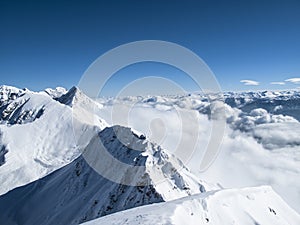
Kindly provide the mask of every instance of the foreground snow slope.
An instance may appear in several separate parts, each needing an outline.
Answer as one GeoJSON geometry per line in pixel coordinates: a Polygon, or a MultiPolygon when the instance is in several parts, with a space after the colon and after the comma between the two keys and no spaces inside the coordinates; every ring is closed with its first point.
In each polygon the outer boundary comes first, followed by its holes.
{"type": "Polygon", "coordinates": [[[121,171],[107,163],[105,158],[104,160],[95,158],[97,164],[105,164],[107,171],[114,170],[117,176],[122,180],[132,180],[134,184],[147,185],[145,186],[128,186],[113,182],[101,176],[93,170],[81,156],[71,163],[59,170],[41,179],[22,187],[17,188],[0,197],[0,221],[5,221],[5,225],[13,225],[17,224],[28,225],[57,225],[76,224],[115,212],[134,207],[152,203],[172,200],[214,189],[219,187],[208,185],[198,179],[186,169],[179,160],[156,145],[149,142],[142,136],[135,134],[128,128],[117,126],[116,127],[106,128],[91,140],[84,151],[97,151],[101,148],[99,144],[100,140],[106,148],[108,152],[118,160],[134,166],[144,166],[135,173],[128,174],[128,171],[121,171]],[[126,139],[126,145],[120,142],[116,136],[120,135],[126,139]],[[157,182],[157,177],[162,179],[157,182]],[[133,146],[136,150],[131,149],[133,146]]]}
{"type": "Polygon", "coordinates": [[[86,225],[118,225],[122,224],[139,225],[137,224],[150,225],[156,224],[163,225],[190,225],[201,224],[224,225],[234,224],[251,225],[264,225],[268,224],[273,225],[296,225],[300,224],[300,216],[292,209],[269,187],[263,186],[264,187],[237,189],[231,189],[207,192],[164,203],[159,203],[135,208],[109,215],[83,224],[86,225]]]}
{"type": "Polygon", "coordinates": [[[92,123],[86,120],[84,116],[88,109],[93,106],[92,101],[86,96],[80,92],[77,88],[73,88],[63,96],[63,90],[52,91],[51,96],[44,91],[39,93],[7,86],[1,86],[0,89],[0,186],[0,195],[16,187],[26,184],[42,177],[50,173],[72,161],[80,155],[82,150],[94,135],[106,126],[105,122],[100,119],[96,120],[92,123]],[[77,107],[81,113],[81,115],[72,114],[74,107],[77,107]],[[73,102],[72,107],[61,100],[67,100],[64,96],[68,97],[68,103],[73,102]],[[58,97],[57,101],[50,96],[58,97]],[[73,132],[76,128],[76,134],[73,132]]]}

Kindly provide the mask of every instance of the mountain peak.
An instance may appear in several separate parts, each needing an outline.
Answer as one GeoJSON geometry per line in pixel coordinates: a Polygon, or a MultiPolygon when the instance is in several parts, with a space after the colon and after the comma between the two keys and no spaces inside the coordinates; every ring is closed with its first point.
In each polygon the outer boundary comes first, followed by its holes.
{"type": "Polygon", "coordinates": [[[47,88],[43,91],[53,98],[58,98],[67,93],[67,90],[65,88],[61,87],[56,87],[55,89],[49,88],[47,88]]]}
{"type": "Polygon", "coordinates": [[[63,104],[67,105],[71,107],[75,104],[80,96],[80,95],[84,94],[79,90],[79,88],[75,86],[74,85],[71,89],[64,94],[57,98],[55,99],[58,101],[63,104]]]}
{"type": "Polygon", "coordinates": [[[129,128],[120,126],[114,126],[105,129],[92,139],[84,151],[83,155],[86,160],[99,174],[103,174],[107,178],[115,182],[133,186],[141,184],[139,179],[147,175],[149,179],[143,181],[142,183],[150,184],[154,186],[164,199],[168,200],[193,194],[205,191],[207,189],[214,189],[216,186],[211,186],[204,183],[190,173],[180,160],[165,150],[160,146],[147,140],[143,134],[139,135],[134,132],[129,128]],[[107,171],[107,168],[115,168],[112,170],[107,171]],[[118,173],[113,172],[118,170],[118,173]]]}

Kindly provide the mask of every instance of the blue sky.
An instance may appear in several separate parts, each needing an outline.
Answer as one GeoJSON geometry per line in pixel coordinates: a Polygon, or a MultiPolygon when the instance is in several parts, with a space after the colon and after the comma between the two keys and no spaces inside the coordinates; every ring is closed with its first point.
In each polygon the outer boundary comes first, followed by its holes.
{"type": "MultiPolygon", "coordinates": [[[[48,87],[63,86],[69,88],[78,83],[80,78],[89,65],[98,57],[107,51],[122,44],[133,41],[153,39],[169,41],[182,45],[190,49],[200,56],[209,66],[215,74],[223,90],[278,89],[297,88],[300,84],[296,79],[283,85],[271,85],[270,82],[282,82],[288,79],[300,77],[300,1],[263,1],[184,1],[170,0],[160,1],[156,0],[148,1],[57,1],[53,1],[0,1],[0,25],[1,29],[0,42],[0,83],[37,90],[48,87]],[[256,86],[242,84],[240,80],[253,80],[261,83],[256,86]]],[[[146,75],[154,75],[164,76],[181,84],[186,90],[195,91],[195,87],[187,75],[171,67],[145,63],[128,68],[115,75],[106,86],[107,95],[112,93],[130,81],[146,75]]]]}

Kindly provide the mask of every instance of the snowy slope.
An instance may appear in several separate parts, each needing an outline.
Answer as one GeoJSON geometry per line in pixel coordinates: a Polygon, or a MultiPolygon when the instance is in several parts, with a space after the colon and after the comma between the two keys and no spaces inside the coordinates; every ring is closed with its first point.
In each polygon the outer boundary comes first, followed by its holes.
{"type": "MultiPolygon", "coordinates": [[[[115,212],[134,207],[152,203],[173,200],[182,197],[191,195],[218,188],[218,186],[213,185],[209,185],[198,179],[185,168],[179,160],[156,145],[147,141],[145,138],[133,133],[129,128],[117,126],[117,127],[106,128],[91,140],[85,151],[98,151],[100,147],[98,143],[102,141],[109,153],[117,159],[130,165],[139,166],[144,166],[135,173],[130,174],[107,165],[107,169],[114,169],[120,178],[120,179],[133,180],[137,183],[144,186],[128,186],[112,182],[101,176],[92,169],[81,156],[71,163],[59,170],[41,179],[22,187],[13,190],[4,195],[0,196],[0,221],[5,221],[6,225],[20,224],[24,225],[71,224],[76,224],[115,212]],[[128,141],[126,146],[116,136],[121,134],[128,141]],[[157,177],[164,178],[157,183],[157,177]]],[[[106,163],[105,160],[97,159],[97,163],[101,164],[106,163]]]]}
{"type": "Polygon", "coordinates": [[[114,225],[125,224],[136,225],[140,224],[147,225],[157,224],[164,225],[170,224],[179,225],[211,224],[216,225],[238,224],[247,225],[269,224],[276,225],[295,225],[300,224],[300,216],[293,210],[269,187],[265,187],[236,189],[228,189],[203,193],[164,203],[160,203],[136,208],[109,215],[83,224],[86,225],[114,225]]]}
{"type": "MultiPolygon", "coordinates": [[[[78,115],[72,113],[75,106],[79,109],[84,106],[85,102],[91,101],[88,97],[84,96],[75,88],[71,89],[67,94],[73,94],[71,99],[79,98],[78,103],[71,107],[61,103],[53,98],[45,92],[38,93],[6,86],[0,86],[0,98],[1,96],[0,109],[0,179],[1,184],[0,189],[0,195],[16,187],[26,184],[42,177],[69,163],[79,156],[82,150],[88,143],[92,136],[107,125],[100,119],[96,120],[91,123],[78,115]]],[[[85,107],[81,111],[86,112],[85,107]]],[[[55,96],[58,96],[56,92],[55,96]]]]}

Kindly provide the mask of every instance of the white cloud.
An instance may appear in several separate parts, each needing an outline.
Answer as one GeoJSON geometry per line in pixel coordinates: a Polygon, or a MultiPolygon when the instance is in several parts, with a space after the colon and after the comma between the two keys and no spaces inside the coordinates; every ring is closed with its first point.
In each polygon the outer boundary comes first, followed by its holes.
{"type": "MultiPolygon", "coordinates": [[[[99,101],[104,107],[98,112],[100,117],[105,119],[111,124],[120,122],[115,119],[115,114],[120,114],[120,119],[128,119],[128,124],[124,124],[144,133],[149,139],[161,145],[166,149],[184,159],[187,155],[178,155],[181,151],[176,151],[181,141],[185,151],[195,147],[194,152],[187,166],[202,179],[208,182],[221,184],[224,188],[231,188],[264,185],[270,185],[295,209],[299,212],[300,184],[299,176],[300,172],[300,139],[299,135],[300,129],[300,123],[292,117],[281,115],[275,115],[262,108],[257,108],[247,113],[225,104],[225,112],[228,122],[218,156],[209,169],[204,172],[199,172],[199,163],[202,159],[210,139],[213,126],[207,115],[211,110],[218,111],[220,102],[209,103],[197,95],[185,97],[180,96],[174,97],[128,97],[119,100],[103,99],[99,101]],[[124,105],[126,102],[133,107],[128,114],[123,110],[116,110],[112,118],[111,108],[118,104],[124,105]],[[178,108],[187,110],[184,114],[180,114],[178,108]]],[[[284,111],[289,110],[283,105],[278,105],[273,109],[284,111]]]]}
{"type": "Polygon", "coordinates": [[[260,84],[259,82],[252,80],[241,80],[240,82],[244,84],[245,85],[249,85],[256,86],[260,84]]]}
{"type": "Polygon", "coordinates": [[[300,84],[300,78],[291,78],[284,81],[289,82],[296,84],[300,84]]]}
{"type": "Polygon", "coordinates": [[[272,82],[269,84],[276,85],[285,85],[285,82],[272,82]]]}

